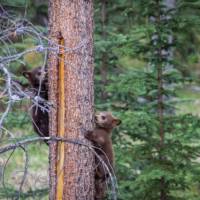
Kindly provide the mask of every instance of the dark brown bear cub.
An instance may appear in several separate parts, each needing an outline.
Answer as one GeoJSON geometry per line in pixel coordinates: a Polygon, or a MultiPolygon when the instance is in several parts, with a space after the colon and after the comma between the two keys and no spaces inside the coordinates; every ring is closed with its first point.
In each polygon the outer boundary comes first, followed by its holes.
{"type": "Polygon", "coordinates": [[[96,165],[98,166],[95,172],[95,186],[96,192],[95,199],[102,199],[105,197],[106,185],[106,179],[109,175],[108,169],[112,175],[113,174],[114,158],[111,135],[112,134],[112,130],[121,123],[121,120],[120,120],[115,117],[109,112],[100,112],[95,115],[95,122],[96,126],[94,130],[95,131],[89,132],[86,134],[86,138],[90,140],[94,143],[96,153],[98,154],[95,159],[96,165]],[[107,167],[103,166],[101,162],[98,157],[99,155],[100,157],[106,165],[107,167]]]}
{"type": "MultiPolygon", "coordinates": [[[[46,73],[43,69],[42,71],[42,67],[38,67],[30,71],[23,72],[23,75],[27,78],[29,82],[31,87],[31,91],[33,92],[35,96],[38,96],[44,99],[44,100],[48,100],[48,83],[46,73]]],[[[32,109],[32,113],[31,113],[34,130],[36,131],[38,135],[44,137],[48,137],[49,135],[49,131],[48,127],[49,123],[49,119],[48,112],[37,106],[35,104],[32,109]]]]}

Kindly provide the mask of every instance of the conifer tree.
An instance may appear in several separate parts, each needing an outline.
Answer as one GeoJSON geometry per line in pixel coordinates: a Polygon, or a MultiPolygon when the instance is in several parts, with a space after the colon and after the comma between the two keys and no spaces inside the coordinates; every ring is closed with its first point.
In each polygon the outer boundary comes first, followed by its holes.
{"type": "MultiPolygon", "coordinates": [[[[115,24],[115,33],[111,32],[115,40],[109,40],[112,45],[120,49],[111,51],[119,59],[120,55],[139,59],[140,61],[138,68],[130,65],[128,68],[121,67],[118,59],[115,66],[111,66],[108,76],[106,90],[108,94],[108,98],[102,102],[99,102],[108,108],[114,110],[120,114],[123,122],[120,131],[120,135],[115,136],[115,143],[117,159],[116,165],[120,192],[120,199],[167,200],[180,199],[198,199],[198,191],[192,192],[192,190],[197,190],[198,184],[198,163],[196,162],[199,152],[199,144],[195,142],[199,137],[199,118],[190,114],[177,114],[176,109],[176,102],[180,102],[176,94],[176,90],[179,85],[183,83],[185,76],[183,72],[178,54],[183,55],[180,47],[181,39],[183,24],[187,27],[190,24],[196,30],[196,25],[190,20],[194,17],[199,18],[191,7],[186,9],[188,14],[188,19],[182,16],[186,1],[176,1],[176,7],[173,1],[150,0],[152,1],[143,0],[141,1],[132,1],[133,7],[130,7],[131,2],[124,0],[119,8],[114,2],[110,2],[107,9],[112,11],[112,16],[119,15],[120,17],[115,24]],[[120,28],[120,22],[123,22],[123,30],[120,28]],[[129,21],[128,25],[123,21],[129,21]],[[145,69],[140,66],[146,65],[145,69]]],[[[111,23],[107,23],[108,31],[113,28],[111,23]]]]}

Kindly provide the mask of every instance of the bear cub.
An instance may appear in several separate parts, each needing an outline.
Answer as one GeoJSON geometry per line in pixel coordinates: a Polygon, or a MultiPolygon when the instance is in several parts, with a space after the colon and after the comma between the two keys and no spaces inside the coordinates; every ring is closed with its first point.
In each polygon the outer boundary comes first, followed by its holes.
{"type": "Polygon", "coordinates": [[[86,138],[93,142],[94,146],[95,146],[95,150],[98,156],[97,156],[95,156],[95,163],[97,167],[95,171],[95,188],[96,192],[95,199],[102,199],[105,197],[106,187],[106,180],[109,175],[108,171],[108,169],[111,174],[113,174],[114,160],[114,155],[112,145],[112,141],[111,137],[113,128],[117,127],[121,122],[121,120],[115,117],[109,112],[100,112],[95,115],[95,124],[96,126],[94,130],[86,133],[86,138]],[[106,164],[107,168],[102,164],[98,157],[99,156],[103,161],[105,165],[106,164]]]}
{"type": "MultiPolygon", "coordinates": [[[[47,75],[46,71],[41,68],[43,67],[37,67],[32,70],[23,72],[23,76],[28,79],[29,83],[31,87],[30,89],[36,97],[37,95],[39,96],[45,100],[48,100],[48,86],[47,75]]],[[[49,127],[49,119],[48,112],[44,110],[38,106],[34,105],[31,112],[32,121],[34,129],[39,136],[44,137],[48,137],[49,135],[49,130],[48,125],[49,127]]],[[[39,104],[42,106],[43,106],[41,103],[39,104]]]]}

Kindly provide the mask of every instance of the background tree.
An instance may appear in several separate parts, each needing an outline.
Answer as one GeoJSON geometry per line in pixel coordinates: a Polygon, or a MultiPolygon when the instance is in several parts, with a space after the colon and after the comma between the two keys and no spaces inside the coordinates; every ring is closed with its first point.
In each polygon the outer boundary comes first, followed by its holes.
{"type": "MultiPolygon", "coordinates": [[[[191,188],[188,187],[191,177],[195,178],[198,164],[194,162],[197,158],[199,150],[199,145],[194,143],[195,138],[199,138],[199,133],[198,118],[191,115],[177,115],[175,103],[180,103],[176,94],[179,86],[184,83],[183,75],[180,64],[176,64],[181,50],[178,44],[180,41],[179,28],[182,22],[187,21],[192,18],[193,14],[189,13],[189,19],[186,20],[181,14],[185,2],[178,2],[176,7],[169,10],[166,6],[169,6],[163,1],[134,1],[130,7],[130,1],[123,1],[122,12],[126,13],[126,18],[120,15],[120,22],[127,19],[130,23],[128,25],[129,30],[125,29],[126,33],[119,29],[120,25],[115,27],[116,45],[119,49],[114,52],[118,55],[127,56],[138,59],[143,62],[138,62],[138,68],[132,67],[129,63],[125,69],[125,63],[118,71],[113,69],[109,76],[108,83],[106,90],[109,95],[107,99],[107,107],[120,112],[123,120],[122,130],[121,134],[116,136],[116,145],[120,150],[116,150],[118,159],[117,172],[119,176],[119,186],[121,189],[121,199],[193,199],[198,198],[198,193],[191,192],[191,188]],[[173,49],[175,55],[173,58],[167,54],[173,49]],[[169,44],[169,35],[175,39],[169,44]],[[134,17],[139,13],[140,18],[134,17]],[[147,67],[143,68],[146,62],[147,67]]],[[[116,13],[120,14],[116,5],[116,13]]],[[[114,3],[110,2],[113,8],[114,3]]],[[[122,23],[124,28],[126,23],[122,23]]]]}

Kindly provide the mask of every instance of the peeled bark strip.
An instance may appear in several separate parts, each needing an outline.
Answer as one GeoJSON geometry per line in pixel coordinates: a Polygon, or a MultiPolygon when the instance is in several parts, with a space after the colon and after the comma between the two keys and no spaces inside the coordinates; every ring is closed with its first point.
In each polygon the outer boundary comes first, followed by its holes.
{"type": "MultiPolygon", "coordinates": [[[[58,114],[58,135],[63,138],[64,136],[65,138],[65,83],[64,79],[65,75],[65,69],[64,71],[65,66],[64,53],[64,49],[62,46],[60,50],[58,73],[59,78],[58,81],[59,103],[58,114]]],[[[57,155],[58,155],[56,168],[57,170],[57,187],[56,191],[57,195],[57,199],[61,199],[63,198],[64,176],[64,169],[63,171],[64,163],[64,144],[65,143],[62,142],[58,143],[57,155]]],[[[64,40],[65,39],[61,38],[60,45],[64,46],[64,40]]]]}
{"type": "MultiPolygon", "coordinates": [[[[77,140],[86,143],[88,142],[84,138],[84,133],[88,130],[92,130],[93,104],[93,47],[92,32],[93,28],[92,13],[93,9],[92,4],[92,0],[49,0],[49,13],[50,39],[58,45],[63,41],[65,48],[65,53],[60,47],[58,55],[54,52],[49,52],[49,61],[48,65],[49,79],[49,98],[54,106],[50,114],[50,135],[62,136],[64,129],[64,137],[75,141],[77,140]],[[62,66],[64,62],[64,71],[62,66]],[[64,124],[63,118],[64,115],[64,124]]],[[[93,162],[94,164],[93,154],[88,148],[80,145],[67,143],[63,144],[52,143],[50,146],[50,199],[79,200],[92,200],[94,197],[94,177],[93,162]]],[[[51,46],[55,46],[52,42],[51,46]]]]}

